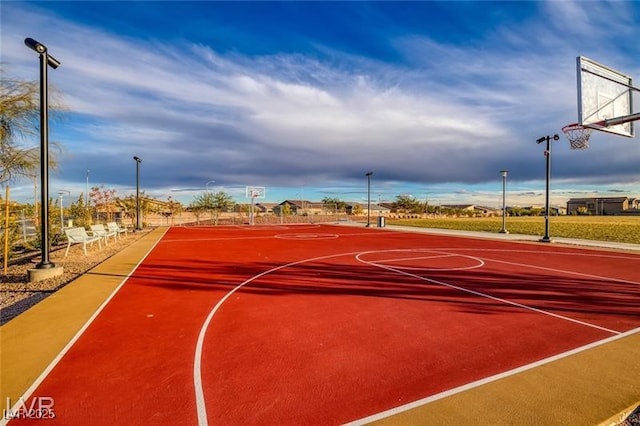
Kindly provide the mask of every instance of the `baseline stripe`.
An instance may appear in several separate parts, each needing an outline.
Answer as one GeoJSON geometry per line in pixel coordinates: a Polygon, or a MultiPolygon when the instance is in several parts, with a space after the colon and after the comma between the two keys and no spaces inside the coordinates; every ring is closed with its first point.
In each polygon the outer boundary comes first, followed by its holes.
{"type": "Polygon", "coordinates": [[[492,382],[527,371],[576,354],[629,336],[640,332],[640,327],[632,330],[562,353],[539,361],[498,374],[451,389],[419,400],[400,406],[360,419],[344,424],[344,426],[360,426],[417,408],[427,404],[492,382]]]}

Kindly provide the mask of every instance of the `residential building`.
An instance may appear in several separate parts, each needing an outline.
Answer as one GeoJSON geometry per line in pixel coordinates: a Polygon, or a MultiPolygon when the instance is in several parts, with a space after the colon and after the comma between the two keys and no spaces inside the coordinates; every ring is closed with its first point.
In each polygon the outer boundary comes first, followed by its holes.
{"type": "Polygon", "coordinates": [[[589,198],[572,198],[567,201],[567,214],[578,214],[585,213],[593,215],[618,215],[626,213],[630,210],[636,210],[640,209],[640,199],[628,197],[593,197],[589,198]]]}

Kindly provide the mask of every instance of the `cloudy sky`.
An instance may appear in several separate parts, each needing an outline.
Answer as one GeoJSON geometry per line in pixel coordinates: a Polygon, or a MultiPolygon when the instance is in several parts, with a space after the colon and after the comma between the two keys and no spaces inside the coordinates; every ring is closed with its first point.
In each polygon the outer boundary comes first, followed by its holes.
{"type": "MultiPolygon", "coordinates": [[[[49,80],[69,110],[50,125],[50,139],[63,145],[59,170],[51,174],[50,191],[69,190],[75,200],[88,186],[103,185],[123,196],[135,192],[135,155],[140,156],[140,188],[163,201],[171,196],[187,204],[206,189],[226,191],[243,203],[246,185],[267,187],[267,201],[278,202],[287,198],[367,200],[367,172],[372,170],[371,191],[373,200],[392,200],[401,193],[438,203],[469,203],[500,206],[502,186],[499,170],[508,169],[508,204],[544,204],[545,176],[544,146],[535,143],[542,136],[560,134],[552,149],[552,203],[564,203],[569,197],[598,195],[640,195],[640,140],[594,132],[588,151],[571,151],[560,128],[577,120],[576,57],[581,54],[640,80],[640,3],[634,1],[438,2],[106,2],[2,2],[1,59],[4,77],[31,80],[39,79],[37,55],[23,44],[27,36],[44,43],[62,66],[49,72],[49,80]]],[[[33,200],[33,182],[14,182],[11,195],[22,200],[33,200]]]]}

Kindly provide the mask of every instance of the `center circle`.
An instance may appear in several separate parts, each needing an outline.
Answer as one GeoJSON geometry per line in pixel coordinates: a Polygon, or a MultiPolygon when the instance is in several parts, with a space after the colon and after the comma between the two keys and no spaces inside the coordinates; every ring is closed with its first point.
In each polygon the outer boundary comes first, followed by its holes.
{"type": "Polygon", "coordinates": [[[309,240],[328,239],[332,239],[339,238],[337,234],[310,233],[295,233],[293,234],[279,234],[275,235],[275,238],[293,240],[309,240]]]}
{"type": "Polygon", "coordinates": [[[485,263],[480,259],[475,257],[460,254],[428,249],[399,249],[394,250],[368,251],[357,256],[358,260],[380,267],[398,270],[415,271],[447,271],[468,270],[482,267],[485,263]]]}

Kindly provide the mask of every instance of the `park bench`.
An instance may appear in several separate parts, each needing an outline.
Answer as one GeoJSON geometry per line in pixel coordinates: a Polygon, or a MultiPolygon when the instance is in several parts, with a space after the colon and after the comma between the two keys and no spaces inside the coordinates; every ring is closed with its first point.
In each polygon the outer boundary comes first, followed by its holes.
{"type": "Polygon", "coordinates": [[[86,248],[87,244],[92,244],[97,241],[101,249],[101,242],[102,237],[90,235],[87,232],[83,227],[78,227],[74,228],[69,228],[64,230],[68,243],[65,253],[65,258],[72,244],[82,244],[85,257],[87,254],[86,248]]]}
{"type": "Polygon", "coordinates": [[[110,222],[106,224],[108,230],[112,232],[116,232],[117,237],[121,237],[119,235],[124,233],[126,235],[128,231],[126,227],[118,225],[116,222],[110,222]]]}
{"type": "Polygon", "coordinates": [[[100,224],[94,224],[96,225],[91,225],[91,231],[94,236],[97,236],[101,238],[105,241],[105,245],[108,245],[108,239],[109,237],[113,237],[114,241],[115,241],[117,233],[113,231],[108,230],[104,225],[100,224]]]}

